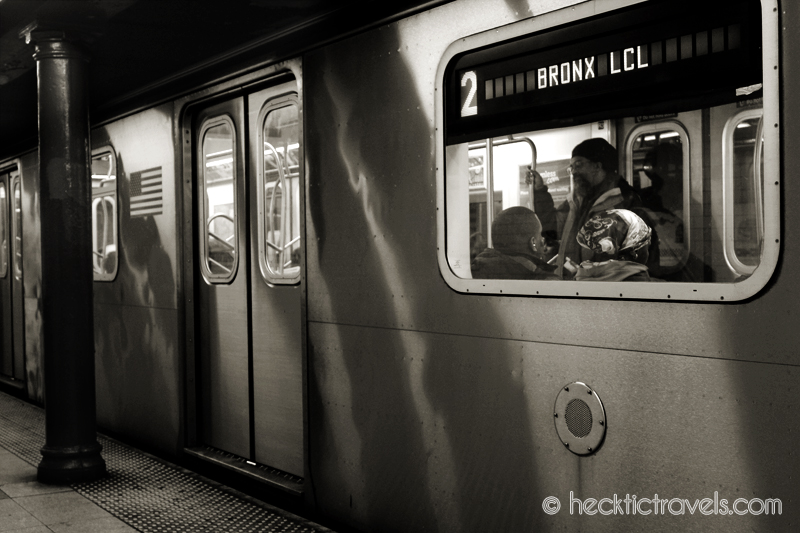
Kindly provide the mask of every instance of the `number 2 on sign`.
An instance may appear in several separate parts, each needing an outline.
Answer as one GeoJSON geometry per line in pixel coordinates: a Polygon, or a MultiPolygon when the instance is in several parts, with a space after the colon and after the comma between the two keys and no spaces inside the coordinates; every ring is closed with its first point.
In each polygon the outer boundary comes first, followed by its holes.
{"type": "Polygon", "coordinates": [[[476,94],[477,92],[477,77],[475,71],[469,71],[464,73],[461,80],[463,104],[461,111],[461,117],[476,115],[478,111],[476,94]],[[466,97],[464,97],[465,90],[462,88],[466,88],[469,83],[469,87],[466,93],[466,97]]]}

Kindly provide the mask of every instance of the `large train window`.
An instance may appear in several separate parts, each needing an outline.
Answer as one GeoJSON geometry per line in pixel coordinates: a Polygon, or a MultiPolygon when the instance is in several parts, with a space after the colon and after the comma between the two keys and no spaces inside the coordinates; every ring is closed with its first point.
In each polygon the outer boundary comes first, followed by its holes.
{"type": "Polygon", "coordinates": [[[8,272],[8,202],[6,186],[4,182],[0,182],[0,278],[5,278],[8,272]]]}
{"type": "Polygon", "coordinates": [[[598,14],[602,4],[587,3],[461,40],[451,45],[440,67],[439,152],[439,265],[445,279],[456,291],[481,293],[702,300],[737,300],[756,294],[772,276],[779,252],[778,20],[775,0],[713,0],[706,2],[656,0],[598,14]]]}
{"type": "Polygon", "coordinates": [[[225,115],[206,120],[201,129],[202,148],[201,159],[201,216],[203,221],[200,238],[201,255],[203,259],[201,266],[204,275],[210,283],[228,283],[235,277],[238,260],[238,243],[236,221],[236,175],[235,129],[231,119],[225,115]]]}
{"type": "Polygon", "coordinates": [[[91,168],[92,192],[92,255],[93,275],[95,281],[110,281],[115,278],[118,267],[118,233],[116,157],[112,147],[104,147],[99,149],[93,150],[91,168]]]}
{"type": "Polygon", "coordinates": [[[279,284],[298,283],[300,278],[300,178],[299,155],[300,151],[298,102],[295,95],[269,101],[260,113],[259,146],[264,146],[263,158],[259,159],[258,187],[259,223],[259,257],[260,269],[266,281],[279,284]]]}

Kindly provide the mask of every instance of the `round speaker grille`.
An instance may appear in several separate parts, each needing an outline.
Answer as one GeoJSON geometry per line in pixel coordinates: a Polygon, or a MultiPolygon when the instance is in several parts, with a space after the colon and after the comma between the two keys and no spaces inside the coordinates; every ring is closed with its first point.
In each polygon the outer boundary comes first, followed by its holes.
{"type": "Polygon", "coordinates": [[[577,455],[588,455],[596,452],[604,440],[607,425],[606,415],[602,402],[595,391],[582,382],[573,382],[561,388],[556,398],[554,409],[554,417],[556,430],[562,445],[577,455]]]}
{"type": "Polygon", "coordinates": [[[565,416],[567,427],[572,434],[579,438],[586,437],[590,433],[592,426],[592,416],[590,408],[583,400],[577,399],[573,399],[568,402],[565,412],[565,416]]]}

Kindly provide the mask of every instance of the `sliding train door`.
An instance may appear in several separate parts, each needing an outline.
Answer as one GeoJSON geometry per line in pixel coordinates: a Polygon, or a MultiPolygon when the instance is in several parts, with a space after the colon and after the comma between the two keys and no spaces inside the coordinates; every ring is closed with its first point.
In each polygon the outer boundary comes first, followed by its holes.
{"type": "Polygon", "coordinates": [[[25,370],[24,357],[24,299],[22,275],[22,183],[17,170],[0,173],[0,319],[2,326],[0,333],[0,378],[22,382],[25,370]]]}
{"type": "Polygon", "coordinates": [[[10,243],[11,233],[10,228],[11,222],[9,204],[10,204],[9,173],[0,173],[0,329],[0,368],[0,376],[7,377],[13,375],[12,296],[12,278],[9,267],[10,259],[10,243]]]}
{"type": "Polygon", "coordinates": [[[253,463],[303,477],[302,336],[301,205],[301,121],[295,80],[286,80],[205,108],[195,116],[197,263],[200,269],[197,285],[199,374],[199,435],[203,445],[253,463]]]}
{"type": "Polygon", "coordinates": [[[236,99],[207,109],[199,114],[197,187],[198,259],[201,275],[198,281],[199,341],[201,385],[202,440],[204,444],[244,457],[250,457],[249,378],[249,337],[250,323],[247,306],[248,268],[247,227],[245,223],[244,160],[244,112],[242,99],[236,99]]]}
{"type": "Polygon", "coordinates": [[[256,462],[267,464],[296,475],[303,476],[302,362],[301,249],[301,129],[299,105],[294,82],[253,93],[248,98],[248,121],[250,145],[249,179],[251,299],[253,350],[254,456],[256,462]]]}

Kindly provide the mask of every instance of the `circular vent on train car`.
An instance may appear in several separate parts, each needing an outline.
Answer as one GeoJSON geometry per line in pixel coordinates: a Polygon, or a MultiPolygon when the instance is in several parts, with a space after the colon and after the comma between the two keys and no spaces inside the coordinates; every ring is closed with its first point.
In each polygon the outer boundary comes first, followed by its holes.
{"type": "Polygon", "coordinates": [[[606,428],[606,419],[602,402],[595,391],[582,382],[573,382],[563,387],[557,396],[554,408],[554,417],[556,430],[561,441],[569,450],[578,455],[587,455],[596,451],[604,439],[606,428]]]}

